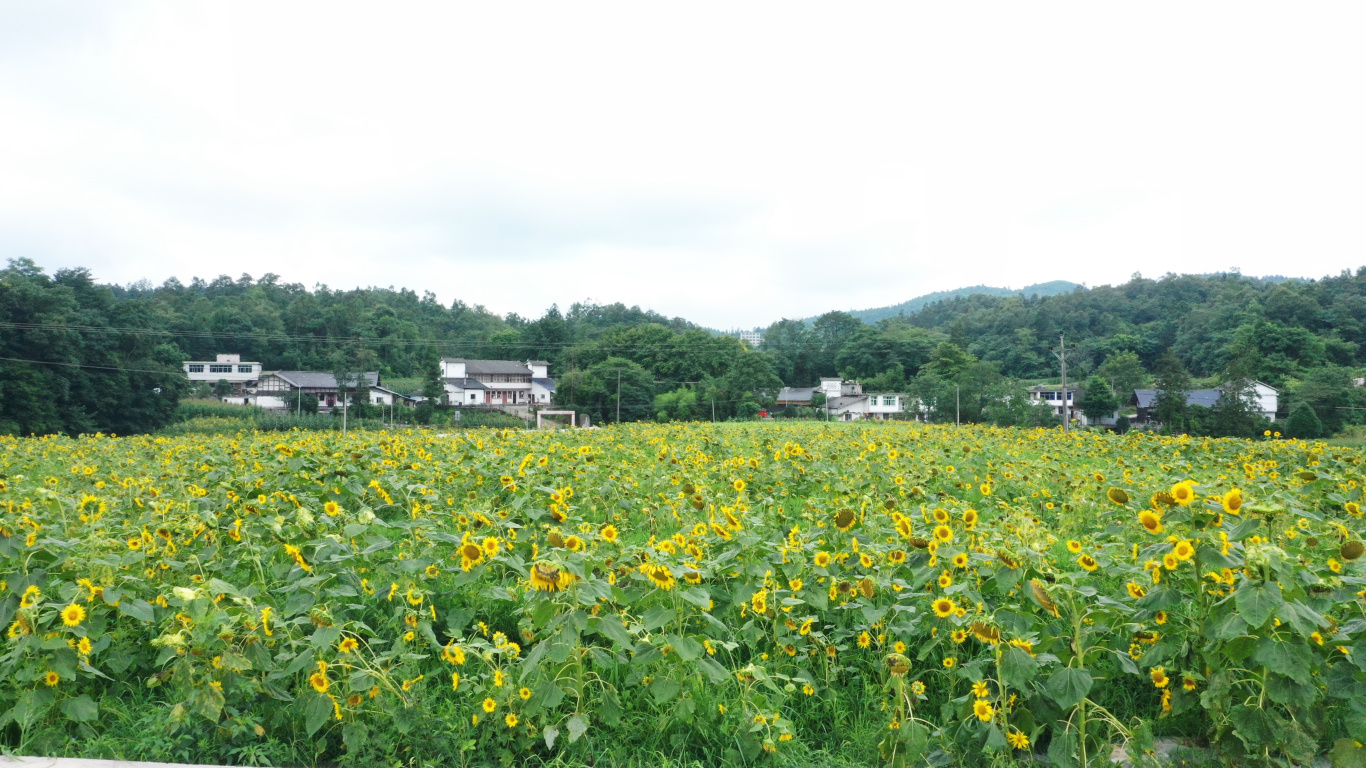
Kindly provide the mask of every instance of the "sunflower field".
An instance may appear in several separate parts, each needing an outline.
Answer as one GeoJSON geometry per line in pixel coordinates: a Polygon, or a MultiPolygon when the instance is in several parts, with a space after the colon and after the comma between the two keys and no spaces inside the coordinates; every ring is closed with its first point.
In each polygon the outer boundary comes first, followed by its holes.
{"type": "Polygon", "coordinates": [[[1360,451],[1289,440],[1243,441],[947,426],[742,423],[622,426],[584,431],[273,433],[177,437],[0,439],[0,745],[17,753],[254,764],[613,765],[652,754],[710,765],[799,764],[820,753],[867,765],[1107,765],[1116,744],[1138,765],[1154,763],[1154,738],[1167,733],[1200,740],[1229,765],[1290,765],[1328,754],[1336,766],[1366,765],[1366,579],[1361,508],[1366,473],[1360,451]]]}

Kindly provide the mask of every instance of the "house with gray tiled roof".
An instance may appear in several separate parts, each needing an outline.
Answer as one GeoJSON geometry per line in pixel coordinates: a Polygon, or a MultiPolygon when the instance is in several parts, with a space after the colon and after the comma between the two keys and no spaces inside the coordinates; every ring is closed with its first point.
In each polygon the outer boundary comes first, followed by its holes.
{"type": "Polygon", "coordinates": [[[450,404],[462,407],[490,406],[524,415],[530,407],[551,404],[555,390],[555,380],[548,376],[549,363],[541,360],[525,361],[490,360],[457,358],[442,358],[440,362],[441,376],[445,384],[447,400],[450,404]]]}

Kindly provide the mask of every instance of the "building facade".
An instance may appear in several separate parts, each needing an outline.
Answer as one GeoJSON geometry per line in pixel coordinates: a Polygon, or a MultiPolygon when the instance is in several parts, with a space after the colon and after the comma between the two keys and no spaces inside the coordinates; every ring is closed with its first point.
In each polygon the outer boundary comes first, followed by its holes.
{"type": "MultiPolygon", "coordinates": [[[[342,395],[334,374],[329,372],[297,371],[272,371],[262,375],[253,395],[242,396],[251,401],[245,403],[272,410],[289,410],[299,408],[303,399],[315,400],[319,411],[329,411],[342,405],[342,395]]],[[[378,372],[361,373],[360,388],[378,388],[381,382],[378,372]]],[[[354,404],[354,400],[348,397],[348,405],[354,404]]],[[[373,395],[367,395],[366,399],[373,400],[373,395]]],[[[348,390],[354,390],[355,386],[347,386],[348,390]]]]}
{"type": "Polygon", "coordinates": [[[239,354],[218,354],[215,361],[187,361],[182,365],[189,381],[214,383],[225,380],[234,386],[235,391],[253,387],[260,378],[262,373],[261,363],[251,361],[242,361],[239,354]]]}
{"type": "Polygon", "coordinates": [[[441,376],[445,384],[448,403],[460,407],[490,407],[523,415],[533,406],[544,406],[552,404],[556,381],[548,376],[549,364],[545,361],[513,361],[442,358],[440,362],[441,376]]]}

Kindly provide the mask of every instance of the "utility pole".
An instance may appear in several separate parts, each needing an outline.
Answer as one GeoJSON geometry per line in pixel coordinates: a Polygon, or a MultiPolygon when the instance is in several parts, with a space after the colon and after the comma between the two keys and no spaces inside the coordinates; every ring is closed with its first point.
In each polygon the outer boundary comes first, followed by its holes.
{"type": "Polygon", "coordinates": [[[1065,335],[1060,333],[1060,352],[1059,356],[1061,371],[1062,393],[1062,425],[1064,433],[1069,432],[1070,412],[1069,414],[1070,407],[1067,390],[1067,370],[1065,356],[1065,335]]]}
{"type": "Polygon", "coordinates": [[[621,403],[620,399],[621,389],[621,370],[619,367],[617,370],[618,374],[616,404],[616,422],[620,423],[620,407],[621,403]]]}
{"type": "Polygon", "coordinates": [[[345,437],[347,432],[347,399],[346,395],[345,384],[342,384],[341,391],[343,410],[343,437],[345,437]]]}
{"type": "Polygon", "coordinates": [[[715,408],[714,395],[710,397],[711,403],[712,417],[712,421],[714,424],[716,419],[715,416],[715,408]]]}
{"type": "Polygon", "coordinates": [[[961,408],[960,385],[955,385],[955,422],[956,426],[961,426],[961,408]]]}

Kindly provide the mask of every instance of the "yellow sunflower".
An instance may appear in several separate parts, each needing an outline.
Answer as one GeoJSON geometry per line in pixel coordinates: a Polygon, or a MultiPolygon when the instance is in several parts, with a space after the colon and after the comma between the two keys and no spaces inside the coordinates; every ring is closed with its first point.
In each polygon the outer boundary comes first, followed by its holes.
{"type": "Polygon", "coordinates": [[[1151,669],[1150,673],[1151,679],[1155,687],[1159,689],[1165,688],[1169,683],[1169,679],[1163,667],[1159,666],[1151,669]]]}
{"type": "Polygon", "coordinates": [[[61,616],[64,626],[73,627],[78,625],[83,621],[86,616],[85,608],[77,603],[73,603],[62,609],[61,616]]]}
{"type": "Polygon", "coordinates": [[[1158,534],[1164,530],[1160,513],[1150,510],[1144,510],[1139,513],[1138,518],[1140,522],[1149,533],[1158,534]]]}
{"type": "Polygon", "coordinates": [[[1190,481],[1182,481],[1172,486],[1169,493],[1178,505],[1185,506],[1190,504],[1195,499],[1195,493],[1193,485],[1190,481]]]}
{"type": "Polygon", "coordinates": [[[1243,504],[1242,494],[1241,490],[1235,488],[1229,491],[1222,496],[1220,500],[1223,511],[1229,514],[1238,515],[1243,504]]]}
{"type": "Polygon", "coordinates": [[[938,598],[932,602],[931,606],[934,613],[938,618],[946,618],[954,612],[954,603],[950,600],[946,598],[938,598]]]}
{"type": "Polygon", "coordinates": [[[974,702],[973,709],[973,713],[981,722],[990,722],[994,717],[995,711],[990,702],[984,699],[978,699],[974,702]]]}

